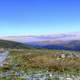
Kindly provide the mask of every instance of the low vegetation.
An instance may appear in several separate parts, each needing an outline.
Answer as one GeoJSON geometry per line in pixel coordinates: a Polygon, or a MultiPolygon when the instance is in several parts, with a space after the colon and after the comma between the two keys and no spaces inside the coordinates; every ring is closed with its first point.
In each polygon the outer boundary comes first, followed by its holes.
{"type": "MultiPolygon", "coordinates": [[[[14,75],[11,75],[12,77],[15,76],[16,72],[23,72],[28,74],[31,70],[31,73],[34,73],[36,71],[50,72],[54,73],[55,72],[69,74],[76,75],[80,75],[80,52],[71,51],[67,51],[61,50],[63,51],[59,50],[55,50],[39,49],[26,49],[23,51],[11,51],[8,57],[5,62],[4,61],[3,67],[0,68],[0,73],[3,72],[11,71],[9,73],[14,75]]],[[[18,80],[17,78],[16,80],[18,80]]]]}
{"type": "Polygon", "coordinates": [[[56,51],[50,50],[26,50],[22,52],[13,51],[13,53],[12,51],[10,55],[11,57],[9,61],[12,61],[11,64],[12,65],[16,64],[16,67],[23,69],[26,69],[24,70],[29,69],[47,69],[49,71],[57,71],[62,72],[67,71],[71,72],[69,71],[74,71],[79,72],[80,68],[80,53],[78,52],[76,52],[72,51],[74,52],[68,51],[58,51],[54,50],[56,51]]]}

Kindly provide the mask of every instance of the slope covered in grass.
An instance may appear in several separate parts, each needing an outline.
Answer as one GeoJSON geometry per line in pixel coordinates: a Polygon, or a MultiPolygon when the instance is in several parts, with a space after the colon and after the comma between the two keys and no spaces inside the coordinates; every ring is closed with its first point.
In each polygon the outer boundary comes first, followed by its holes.
{"type": "Polygon", "coordinates": [[[29,45],[25,45],[25,44],[13,41],[4,40],[0,40],[0,48],[30,48],[30,46],[29,45]]]}

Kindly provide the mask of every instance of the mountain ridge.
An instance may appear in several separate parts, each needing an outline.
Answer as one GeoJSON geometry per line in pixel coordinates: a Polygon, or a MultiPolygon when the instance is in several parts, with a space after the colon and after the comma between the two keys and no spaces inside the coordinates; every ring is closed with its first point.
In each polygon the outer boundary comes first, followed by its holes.
{"type": "Polygon", "coordinates": [[[80,50],[80,33],[67,33],[65,34],[57,34],[53,35],[39,36],[12,36],[4,37],[0,37],[0,39],[14,41],[22,43],[25,45],[27,45],[27,44],[36,48],[36,47],[40,48],[55,49],[60,49],[65,50],[63,49],[68,50],[80,50]]]}

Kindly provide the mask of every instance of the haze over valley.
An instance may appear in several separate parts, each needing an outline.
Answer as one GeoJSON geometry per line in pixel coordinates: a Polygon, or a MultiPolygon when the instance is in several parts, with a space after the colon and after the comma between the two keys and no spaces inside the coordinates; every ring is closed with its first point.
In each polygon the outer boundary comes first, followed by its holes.
{"type": "Polygon", "coordinates": [[[0,39],[5,40],[14,41],[22,43],[27,45],[27,44],[33,47],[42,48],[52,49],[65,50],[80,50],[80,33],[78,32],[74,33],[62,33],[52,34],[46,35],[32,36],[6,36],[0,37],[0,39]]]}

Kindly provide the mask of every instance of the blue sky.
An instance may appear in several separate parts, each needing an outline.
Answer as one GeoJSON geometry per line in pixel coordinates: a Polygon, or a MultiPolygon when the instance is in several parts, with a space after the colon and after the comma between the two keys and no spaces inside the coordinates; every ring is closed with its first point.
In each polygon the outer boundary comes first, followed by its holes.
{"type": "Polygon", "coordinates": [[[31,34],[36,35],[47,34],[59,32],[79,32],[80,30],[80,0],[0,0],[0,35],[33,35],[31,34]]]}

